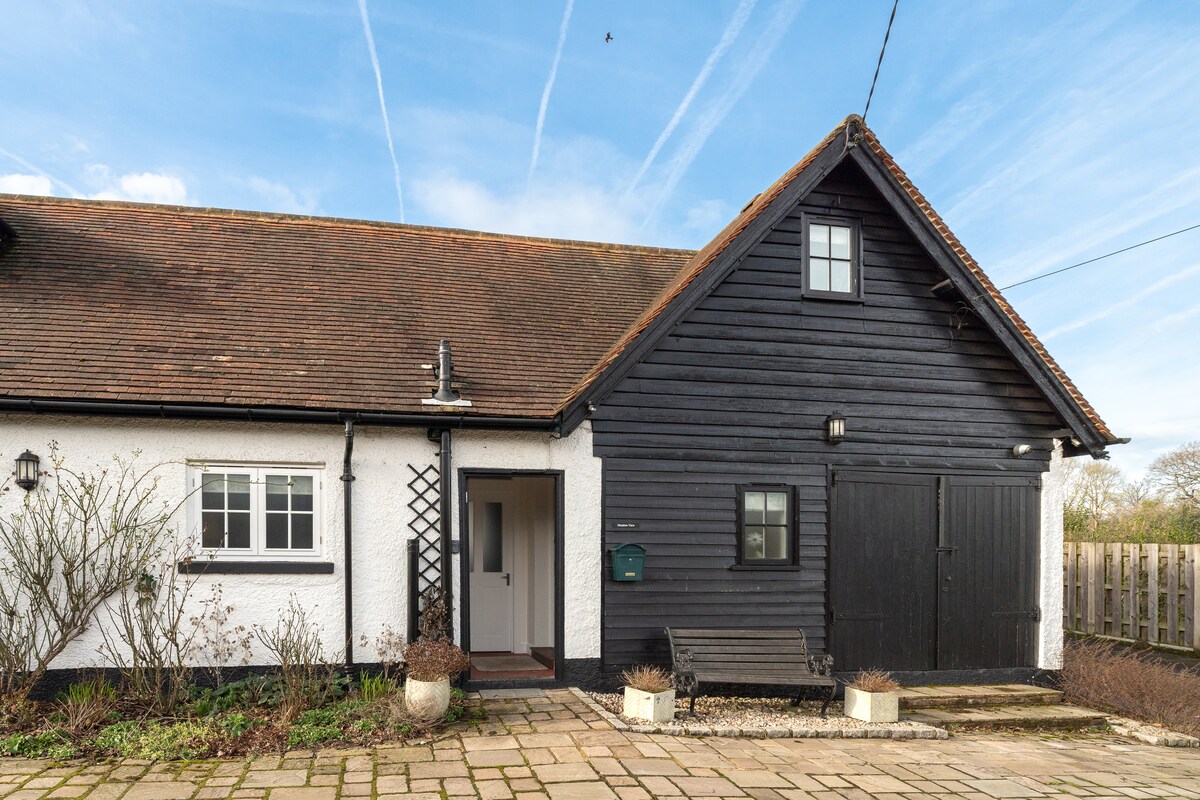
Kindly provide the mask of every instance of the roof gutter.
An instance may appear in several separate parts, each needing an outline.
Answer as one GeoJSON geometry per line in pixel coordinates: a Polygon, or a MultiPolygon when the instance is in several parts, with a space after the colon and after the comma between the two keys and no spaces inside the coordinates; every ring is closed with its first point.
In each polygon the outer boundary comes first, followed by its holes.
{"type": "Polygon", "coordinates": [[[235,420],[257,422],[281,422],[343,425],[347,422],[405,427],[461,429],[473,428],[537,430],[560,432],[560,417],[544,419],[490,415],[473,415],[449,413],[416,413],[365,411],[340,411],[239,406],[227,406],[42,399],[0,397],[0,412],[21,412],[51,414],[126,416],[202,420],[235,420]]]}

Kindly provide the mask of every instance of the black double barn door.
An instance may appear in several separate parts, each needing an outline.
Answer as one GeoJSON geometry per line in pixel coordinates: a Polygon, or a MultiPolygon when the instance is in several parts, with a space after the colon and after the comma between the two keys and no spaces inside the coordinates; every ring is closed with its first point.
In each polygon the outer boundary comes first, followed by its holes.
{"type": "Polygon", "coordinates": [[[831,648],[838,671],[877,668],[893,671],[977,669],[1033,665],[1036,658],[1037,551],[1040,519],[1037,479],[1032,477],[948,476],[839,471],[835,476],[831,507],[830,576],[831,648]]]}

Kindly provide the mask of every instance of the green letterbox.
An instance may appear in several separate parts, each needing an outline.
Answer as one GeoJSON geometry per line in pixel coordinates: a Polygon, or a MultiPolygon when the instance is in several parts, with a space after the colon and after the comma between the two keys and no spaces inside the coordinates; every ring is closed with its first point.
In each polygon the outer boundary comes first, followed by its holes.
{"type": "Polygon", "coordinates": [[[617,581],[643,581],[643,572],[646,549],[638,544],[627,543],[610,549],[612,559],[613,579],[617,581]]]}

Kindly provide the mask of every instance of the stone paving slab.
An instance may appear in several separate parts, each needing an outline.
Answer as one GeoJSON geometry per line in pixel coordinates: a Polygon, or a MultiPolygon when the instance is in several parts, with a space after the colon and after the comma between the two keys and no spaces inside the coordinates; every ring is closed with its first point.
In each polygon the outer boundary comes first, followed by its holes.
{"type": "Polygon", "coordinates": [[[922,708],[905,711],[902,715],[903,719],[951,728],[965,726],[999,728],[1035,727],[1039,728],[1062,727],[1074,727],[1078,728],[1104,726],[1108,720],[1105,714],[1089,709],[1067,704],[1037,704],[1033,705],[992,705],[961,708],[922,708]]]}
{"type": "Polygon", "coordinates": [[[1155,747],[1105,734],[1054,734],[968,733],[941,740],[743,738],[670,736],[616,730],[570,691],[545,691],[537,696],[489,701],[490,718],[472,729],[436,741],[365,749],[333,749],[236,760],[154,764],[134,761],[98,764],[0,759],[0,799],[80,798],[87,800],[354,800],[361,798],[423,800],[648,800],[652,798],[760,798],[764,800],[838,800],[842,798],[957,798],[979,800],[1010,798],[1200,798],[1200,750],[1155,747]]]}
{"type": "Polygon", "coordinates": [[[935,686],[901,687],[897,692],[900,708],[923,708],[932,707],[943,708],[960,706],[1029,704],[1055,704],[1061,702],[1064,694],[1060,691],[1024,684],[1002,684],[996,685],[961,686],[935,686]]]}

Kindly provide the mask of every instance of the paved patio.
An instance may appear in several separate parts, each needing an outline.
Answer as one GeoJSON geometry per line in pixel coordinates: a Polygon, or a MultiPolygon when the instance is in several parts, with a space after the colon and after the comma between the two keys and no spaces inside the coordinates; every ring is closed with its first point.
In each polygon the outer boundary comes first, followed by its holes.
{"type": "Polygon", "coordinates": [[[526,699],[489,702],[490,717],[480,729],[422,745],[381,747],[375,750],[325,750],[249,760],[159,764],[125,763],[52,767],[43,762],[0,759],[0,797],[7,799],[82,798],[96,800],[188,800],[195,798],[261,798],[265,800],[334,800],[338,798],[451,798],[583,800],[594,798],[633,800],[655,797],[820,798],[1024,798],[1029,797],[1200,798],[1200,751],[1151,747],[1101,735],[1066,737],[1031,734],[957,734],[947,742],[844,739],[706,739],[625,733],[613,730],[572,693],[564,691],[526,699]]]}

